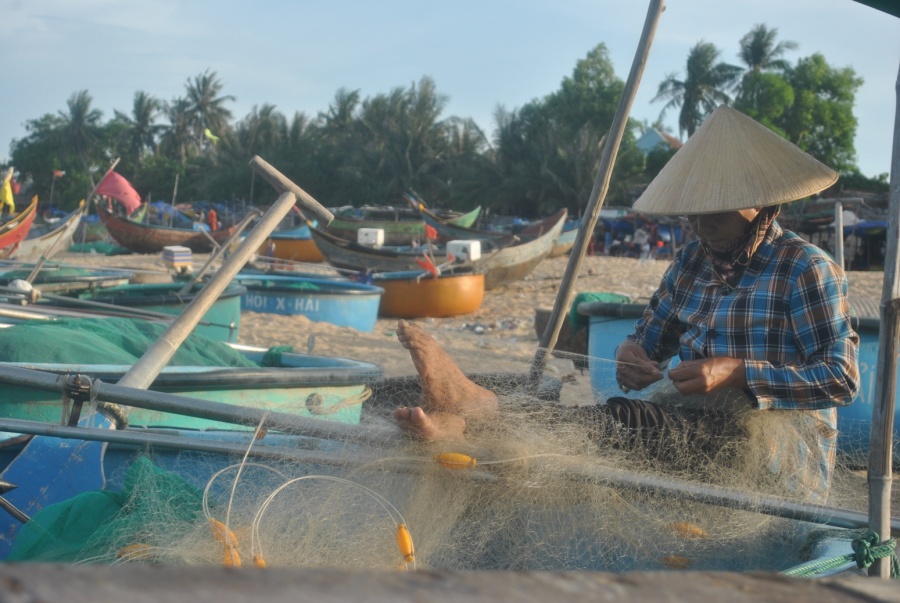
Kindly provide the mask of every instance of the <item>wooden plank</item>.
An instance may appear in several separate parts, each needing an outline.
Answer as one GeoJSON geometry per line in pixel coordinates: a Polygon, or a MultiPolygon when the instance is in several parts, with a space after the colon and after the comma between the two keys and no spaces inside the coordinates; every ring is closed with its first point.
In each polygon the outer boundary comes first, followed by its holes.
{"type": "Polygon", "coordinates": [[[97,565],[11,564],[0,566],[0,600],[81,603],[244,603],[365,601],[371,603],[493,601],[580,603],[584,601],[622,602],[705,601],[800,603],[833,603],[866,600],[871,601],[898,600],[895,582],[862,577],[809,580],[788,578],[773,574],[677,572],[598,573],[590,572],[534,572],[352,571],[325,569],[196,568],[140,565],[101,566],[97,565]]]}

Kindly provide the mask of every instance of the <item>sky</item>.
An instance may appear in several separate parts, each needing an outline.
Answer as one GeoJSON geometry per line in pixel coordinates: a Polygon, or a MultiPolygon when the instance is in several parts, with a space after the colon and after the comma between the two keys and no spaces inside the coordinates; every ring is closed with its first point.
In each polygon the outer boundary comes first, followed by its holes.
{"type": "MultiPolygon", "coordinates": [[[[228,105],[236,121],[266,103],[273,104],[290,119],[297,111],[313,117],[327,110],[339,89],[356,90],[365,98],[408,87],[427,75],[448,100],[443,116],[472,117],[490,137],[495,127],[494,114],[499,106],[511,111],[558,90],[561,82],[598,43],[606,43],[618,78],[627,79],[649,6],[637,0],[455,0],[451,2],[400,0],[215,0],[0,0],[0,58],[5,76],[0,111],[0,164],[7,164],[12,140],[26,136],[25,122],[67,110],[67,100],[78,91],[87,90],[106,121],[118,110],[130,115],[135,93],[142,90],[165,101],[184,95],[186,81],[210,69],[224,83],[223,93],[237,98],[228,105]]],[[[778,39],[796,41],[800,47],[785,56],[791,62],[819,51],[833,68],[852,67],[864,81],[855,99],[857,162],[863,174],[873,176],[890,171],[900,47],[900,20],[850,0],[667,0],[630,116],[639,120],[656,121],[664,103],[652,101],[660,82],[671,73],[683,78],[688,50],[701,40],[714,43],[722,52],[720,60],[738,64],[739,39],[758,23],[778,30],[778,39]]],[[[666,113],[664,122],[677,134],[677,108],[666,113]]]]}

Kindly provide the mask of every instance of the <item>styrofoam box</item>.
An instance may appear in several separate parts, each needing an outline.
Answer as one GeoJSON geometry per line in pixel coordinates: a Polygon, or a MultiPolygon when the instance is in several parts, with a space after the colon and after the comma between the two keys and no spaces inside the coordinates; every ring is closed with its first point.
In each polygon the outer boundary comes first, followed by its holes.
{"type": "Polygon", "coordinates": [[[447,242],[447,253],[462,261],[474,261],[480,259],[481,255],[481,246],[479,240],[456,240],[447,242]]]}
{"type": "Polygon", "coordinates": [[[362,228],[358,228],[358,243],[363,245],[380,246],[384,244],[384,229],[362,228]]]}

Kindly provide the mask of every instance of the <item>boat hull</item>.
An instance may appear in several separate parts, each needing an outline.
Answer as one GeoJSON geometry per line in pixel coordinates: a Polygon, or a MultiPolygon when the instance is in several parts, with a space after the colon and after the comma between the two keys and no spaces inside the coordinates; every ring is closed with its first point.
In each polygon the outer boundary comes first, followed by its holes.
{"type": "Polygon", "coordinates": [[[256,253],[263,256],[292,261],[309,262],[321,262],[325,259],[312,239],[308,225],[288,231],[272,233],[256,253]]]}
{"type": "Polygon", "coordinates": [[[36,216],[38,197],[35,196],[27,208],[0,225],[0,258],[6,258],[15,255],[29,232],[36,216]]]}
{"type": "Polygon", "coordinates": [[[52,258],[57,254],[67,251],[71,245],[86,210],[86,205],[83,200],[78,209],[71,213],[62,224],[45,234],[33,237],[28,237],[21,242],[17,250],[12,257],[20,261],[38,261],[41,257],[52,258]]]}
{"type": "MultiPolygon", "coordinates": [[[[245,406],[352,424],[359,423],[363,403],[367,397],[367,384],[380,377],[383,371],[376,365],[349,359],[290,353],[281,353],[277,367],[246,368],[242,367],[170,366],[165,368],[150,386],[150,390],[227,404],[245,406]]],[[[53,423],[60,423],[62,408],[59,395],[19,385],[6,385],[0,407],[0,415],[8,418],[53,423]]],[[[234,424],[139,408],[131,408],[128,414],[129,425],[133,426],[190,429],[237,429],[234,424]]],[[[23,363],[2,363],[6,365],[59,374],[78,374],[116,384],[131,367],[114,365],[23,363]]],[[[233,345],[249,359],[261,363],[266,350],[245,346],[233,345]]],[[[254,429],[256,425],[248,425],[245,429],[254,429]]]]}
{"type": "Polygon", "coordinates": [[[379,315],[387,317],[410,318],[432,317],[437,318],[468,314],[478,309],[484,299],[484,274],[444,274],[437,278],[426,276],[420,279],[421,271],[412,275],[405,273],[386,273],[377,277],[374,282],[384,290],[379,315]]]}
{"type": "Polygon", "coordinates": [[[142,254],[161,253],[165,246],[184,246],[196,253],[210,253],[213,249],[211,238],[220,246],[236,231],[237,225],[212,232],[207,232],[182,229],[140,223],[120,217],[103,207],[98,206],[98,213],[110,236],[121,246],[133,252],[142,254]]]}
{"type": "Polygon", "coordinates": [[[300,315],[317,322],[325,322],[366,332],[374,331],[383,288],[350,281],[284,276],[238,274],[235,279],[246,291],[241,297],[241,310],[248,311],[293,316],[300,315]]]}
{"type": "MultiPolygon", "coordinates": [[[[78,308],[85,305],[78,305],[78,300],[98,302],[147,311],[179,316],[184,309],[196,297],[197,292],[180,295],[179,291],[183,287],[183,283],[139,283],[79,292],[75,298],[70,302],[56,298],[52,300],[41,300],[41,304],[78,308]]],[[[230,284],[211,305],[193,331],[210,339],[232,343],[238,340],[240,327],[241,299],[245,289],[236,284],[230,284]]]]}
{"type": "MultiPolygon", "coordinates": [[[[522,235],[529,238],[517,244],[509,244],[490,249],[486,253],[483,245],[481,259],[472,262],[472,267],[485,274],[485,289],[489,290],[518,280],[530,273],[549,253],[565,222],[566,210],[561,211],[535,225],[531,233],[522,235]]],[[[317,245],[330,264],[336,267],[359,271],[388,272],[416,271],[422,269],[416,260],[422,257],[422,251],[392,249],[388,247],[370,248],[334,236],[313,228],[312,234],[317,245]]],[[[432,254],[436,264],[448,263],[449,259],[444,250],[434,250],[432,254]]],[[[495,238],[490,244],[500,242],[495,238]]]]}
{"type": "MultiPolygon", "coordinates": [[[[838,425],[838,449],[843,456],[855,462],[867,462],[877,372],[879,321],[873,318],[854,319],[854,328],[860,336],[859,357],[860,379],[860,392],[851,405],[837,407],[838,425]]],[[[615,358],[615,349],[632,330],[644,306],[634,304],[584,303],[578,306],[579,314],[589,317],[588,351],[592,388],[595,394],[609,389],[606,377],[611,359],[615,358]]],[[[893,425],[895,441],[900,440],[900,393],[898,393],[895,405],[893,425]]],[[[900,452],[894,447],[894,463],[900,463],[900,452]]],[[[638,391],[629,395],[641,395],[638,391]]],[[[676,357],[671,363],[678,364],[676,357]]]]}

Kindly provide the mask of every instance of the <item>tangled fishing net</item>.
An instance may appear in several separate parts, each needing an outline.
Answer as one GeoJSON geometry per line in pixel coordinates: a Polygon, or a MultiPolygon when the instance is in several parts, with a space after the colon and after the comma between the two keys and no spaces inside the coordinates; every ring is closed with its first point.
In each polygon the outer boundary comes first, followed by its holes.
{"type": "MultiPolygon", "coordinates": [[[[233,455],[182,452],[176,457],[151,449],[143,450],[138,460],[114,467],[104,505],[80,505],[76,514],[71,501],[45,509],[23,527],[10,559],[119,563],[132,562],[396,569],[401,568],[624,571],[646,569],[779,570],[804,561],[797,555],[817,526],[702,500],[690,493],[725,490],[750,504],[770,497],[797,502],[813,501],[863,510],[865,497],[864,480],[840,466],[825,500],[802,476],[817,471],[813,427],[782,412],[744,412],[707,437],[703,450],[675,435],[656,446],[643,445],[590,408],[622,393],[616,388],[614,361],[583,358],[574,364],[595,371],[594,399],[567,396],[567,385],[547,378],[537,390],[529,389],[524,375],[482,373],[473,377],[482,385],[499,393],[501,419],[470,424],[462,441],[434,444],[397,436],[391,410],[398,405],[415,405],[422,391],[416,377],[374,380],[359,425],[348,426],[347,433],[327,439],[284,435],[274,417],[230,435],[245,451],[233,455]]],[[[659,400],[677,400],[663,385],[639,396],[659,400]]],[[[706,408],[732,403],[723,396],[706,399],[706,408]]],[[[303,400],[292,411],[306,412],[303,400]]]]}

